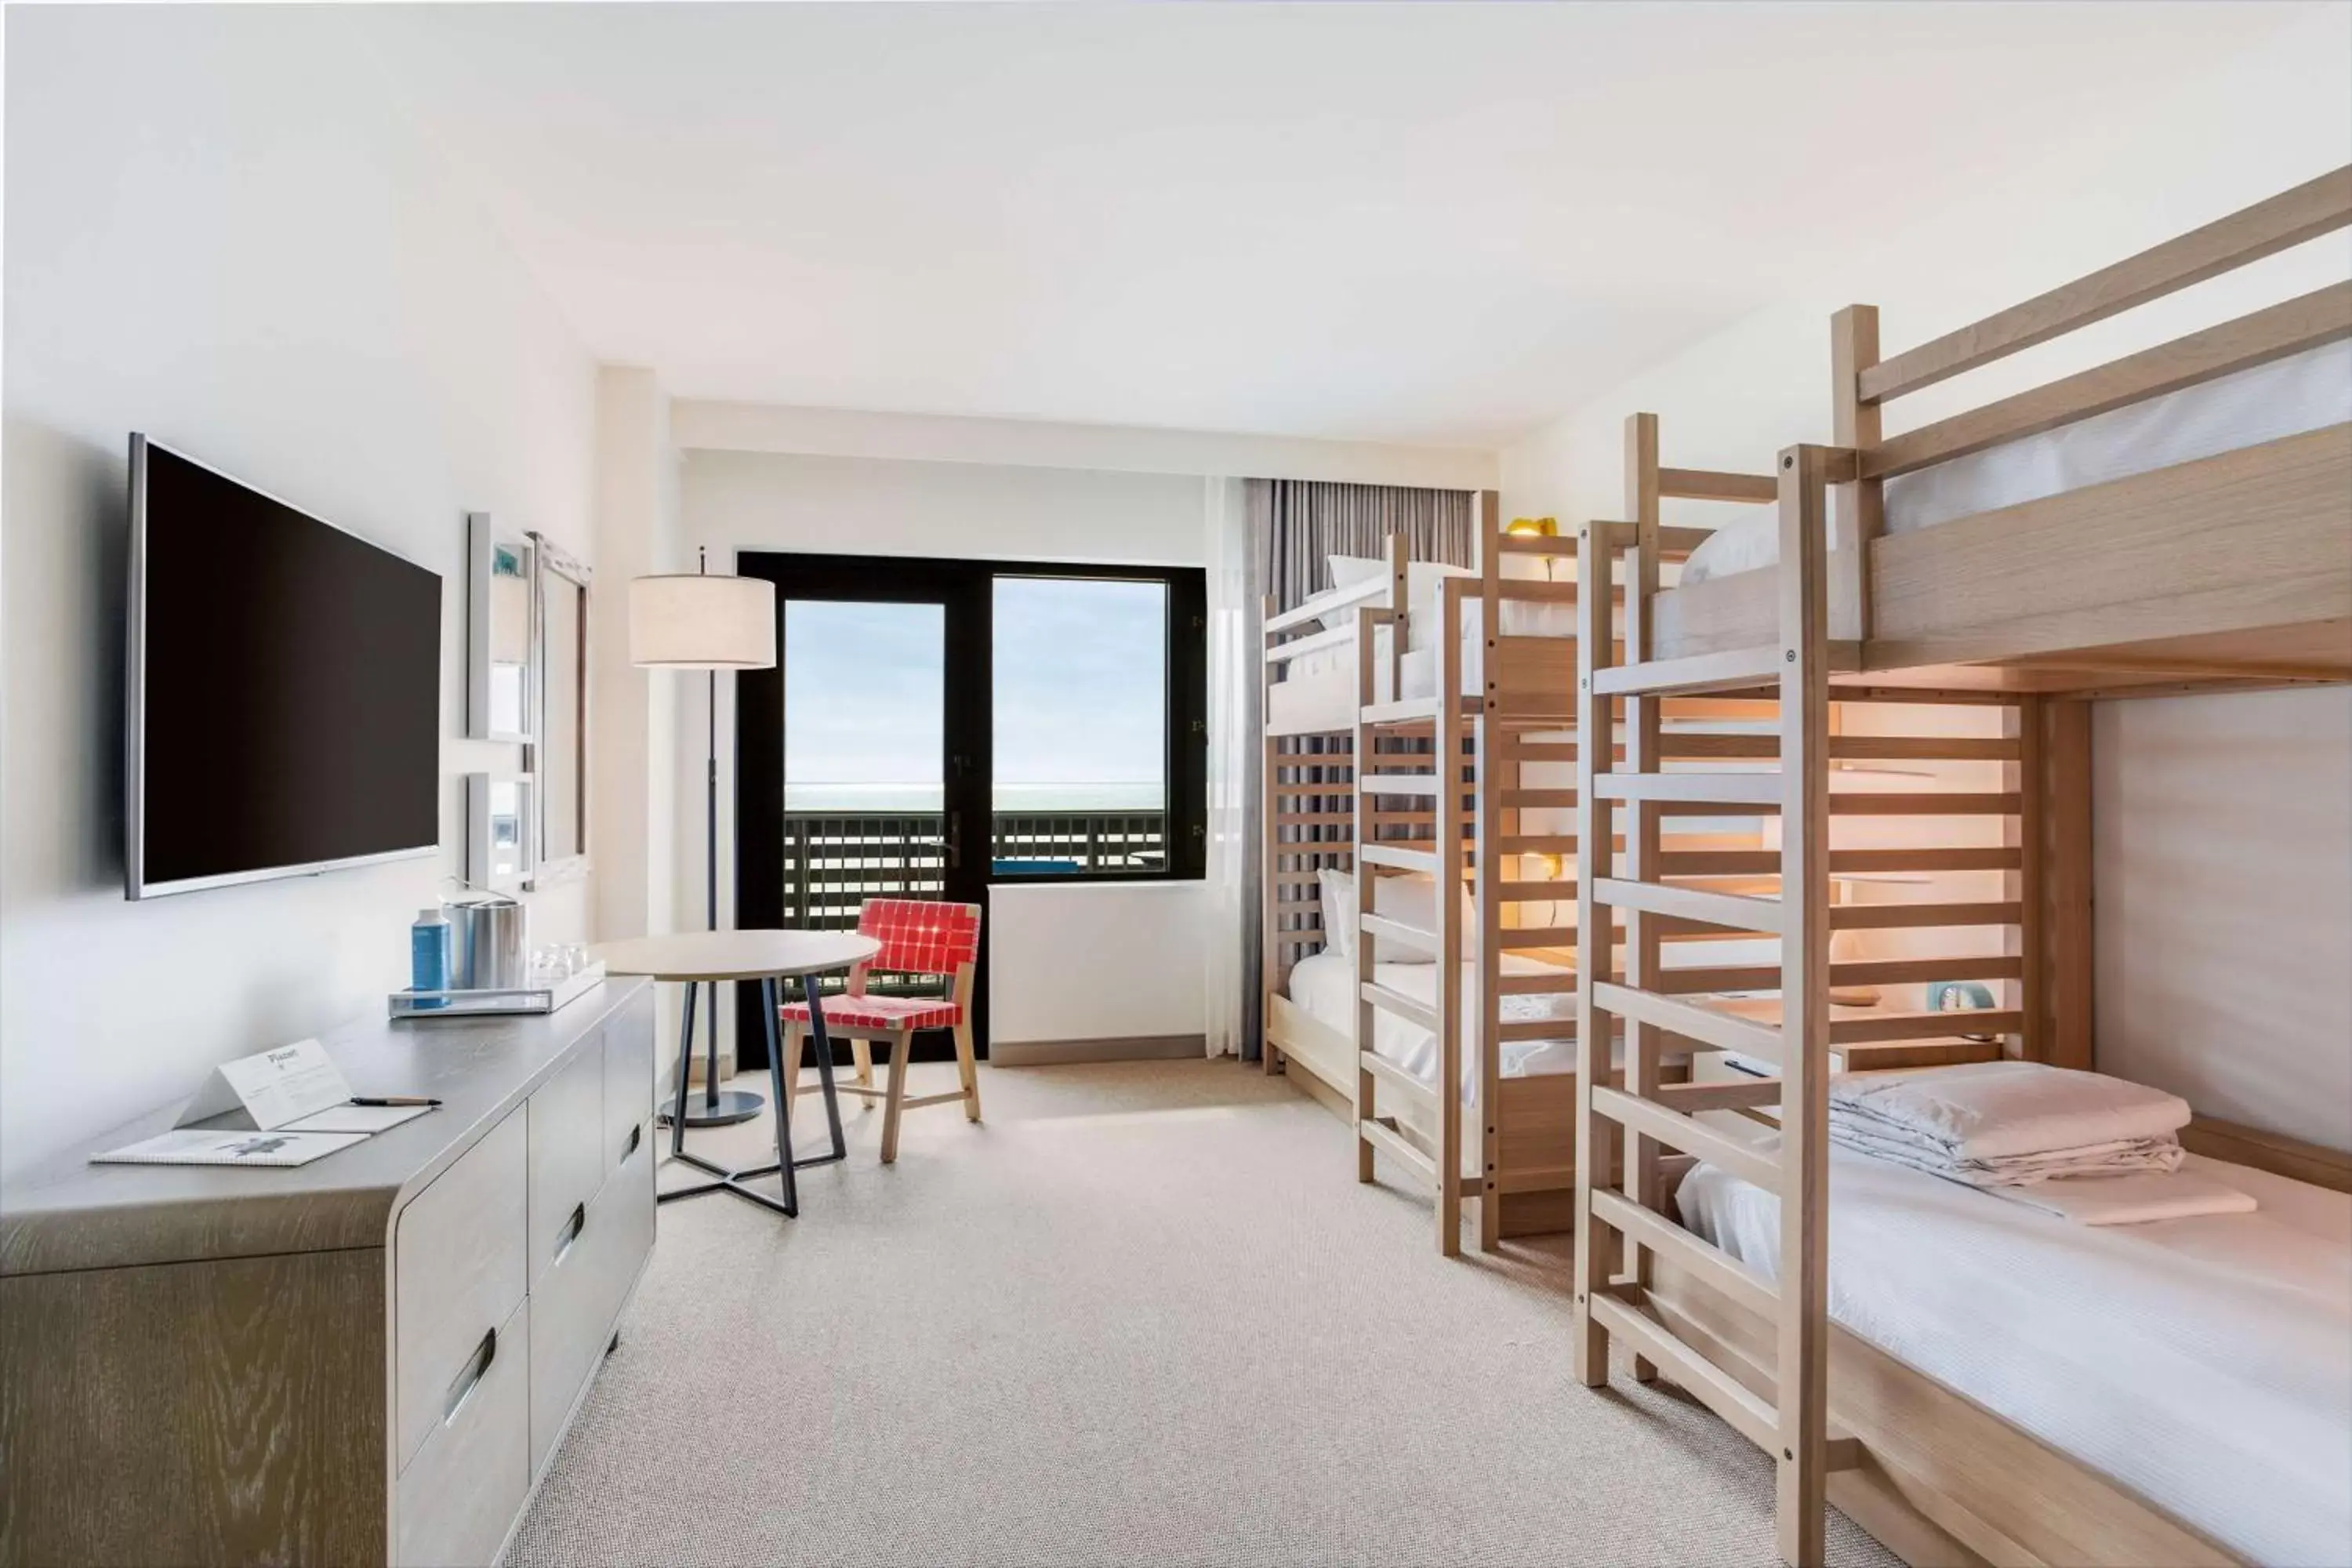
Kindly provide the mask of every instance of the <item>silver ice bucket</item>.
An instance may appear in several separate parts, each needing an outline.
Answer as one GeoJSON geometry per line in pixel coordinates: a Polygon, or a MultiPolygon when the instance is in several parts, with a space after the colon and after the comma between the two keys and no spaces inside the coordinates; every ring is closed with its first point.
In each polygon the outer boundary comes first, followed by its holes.
{"type": "Polygon", "coordinates": [[[453,982],[455,988],[478,990],[520,988],[526,981],[526,907],[513,899],[489,894],[446,905],[446,914],[452,927],[453,982]]]}

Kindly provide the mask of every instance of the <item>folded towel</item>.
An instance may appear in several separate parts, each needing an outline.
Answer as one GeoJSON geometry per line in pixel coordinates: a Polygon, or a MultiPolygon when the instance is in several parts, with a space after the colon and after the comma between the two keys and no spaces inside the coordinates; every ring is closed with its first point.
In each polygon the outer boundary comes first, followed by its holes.
{"type": "Polygon", "coordinates": [[[2089,1226],[2132,1225],[2163,1220],[2255,1212],[2259,1205],[2253,1196],[2195,1173],[2149,1173],[2053,1180],[2032,1185],[1989,1188],[1990,1195],[2047,1212],[2071,1222],[2089,1226]]]}
{"type": "Polygon", "coordinates": [[[2188,1104],[2175,1096],[2107,1076],[2005,1059],[1900,1074],[1843,1076],[1832,1079],[1829,1091],[1832,1122],[1857,1131],[1867,1127],[1920,1147],[1940,1150],[1953,1162],[1990,1162],[2110,1144],[2168,1139],[2191,1117],[2188,1104]]]}
{"type": "Polygon", "coordinates": [[[2166,1173],[2179,1169],[2185,1153],[2171,1134],[2158,1138],[2111,1141],[2073,1148],[1986,1159],[1959,1158],[1942,1143],[1876,1123],[1844,1118],[1832,1109],[1829,1135],[1837,1145],[1962,1184],[1987,1188],[2030,1185],[2055,1180],[2112,1176],[2140,1173],[2166,1173]]]}

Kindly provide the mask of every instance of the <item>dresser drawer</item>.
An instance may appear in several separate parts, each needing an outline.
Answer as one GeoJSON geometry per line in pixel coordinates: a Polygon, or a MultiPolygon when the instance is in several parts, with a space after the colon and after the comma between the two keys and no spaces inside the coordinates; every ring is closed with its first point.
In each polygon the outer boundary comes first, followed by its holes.
{"type": "Polygon", "coordinates": [[[533,1289],[564,1246],[575,1216],[594,1198],[613,1163],[604,1135],[604,1068],[600,1040],[592,1037],[529,1100],[530,1276],[533,1289]]]}
{"type": "Polygon", "coordinates": [[[446,1415],[446,1394],[465,1372],[488,1332],[506,1321],[524,1298],[527,1287],[526,1120],[520,1112],[510,1114],[406,1205],[395,1222],[394,1243],[394,1378],[396,1394],[397,1465],[405,1468],[446,1415]]]}
{"type": "Polygon", "coordinates": [[[633,1153],[617,1166],[595,1200],[575,1217],[576,1229],[533,1286],[530,1357],[530,1465],[534,1474],[543,1467],[581,1392],[594,1373],[610,1340],[614,1320],[652,1246],[654,1233],[653,1139],[642,1134],[633,1153]]]}
{"type": "Polygon", "coordinates": [[[531,1476],[529,1426],[530,1303],[524,1302],[494,1332],[484,1335],[444,1397],[423,1445],[397,1482],[395,1562],[406,1568],[450,1568],[491,1563],[527,1498],[531,1476]]]}
{"type": "Polygon", "coordinates": [[[604,1041],[605,1152],[608,1167],[626,1157],[633,1131],[642,1142],[651,1140],[654,1131],[650,1124],[654,1092],[654,1029],[650,994],[638,997],[606,1025],[604,1041]]]}

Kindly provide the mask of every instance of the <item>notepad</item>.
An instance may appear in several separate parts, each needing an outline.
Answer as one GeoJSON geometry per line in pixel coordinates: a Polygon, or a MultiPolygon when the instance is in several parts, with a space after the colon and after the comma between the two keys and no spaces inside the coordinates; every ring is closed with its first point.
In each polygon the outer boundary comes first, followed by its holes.
{"type": "Polygon", "coordinates": [[[184,1129],[173,1131],[125,1147],[92,1155],[90,1163],[102,1163],[297,1167],[366,1140],[364,1132],[303,1132],[184,1129]]]}

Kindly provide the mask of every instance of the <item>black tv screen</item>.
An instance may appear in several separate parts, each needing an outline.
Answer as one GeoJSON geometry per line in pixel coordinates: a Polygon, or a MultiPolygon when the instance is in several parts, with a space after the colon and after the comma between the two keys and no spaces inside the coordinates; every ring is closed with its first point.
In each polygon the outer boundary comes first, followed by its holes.
{"type": "Polygon", "coordinates": [[[131,446],[131,519],[126,779],[126,891],[136,899],[430,851],[439,839],[441,589],[439,575],[135,435],[131,446]]]}

